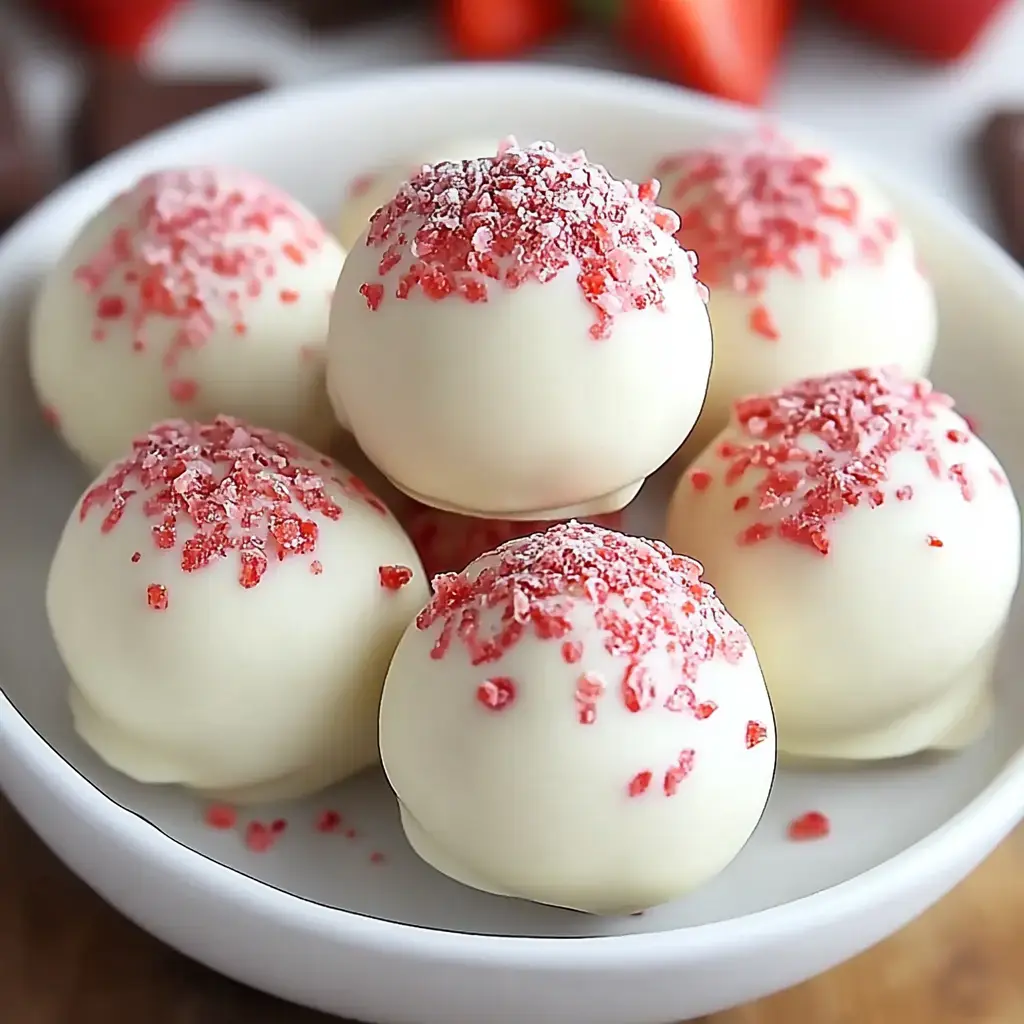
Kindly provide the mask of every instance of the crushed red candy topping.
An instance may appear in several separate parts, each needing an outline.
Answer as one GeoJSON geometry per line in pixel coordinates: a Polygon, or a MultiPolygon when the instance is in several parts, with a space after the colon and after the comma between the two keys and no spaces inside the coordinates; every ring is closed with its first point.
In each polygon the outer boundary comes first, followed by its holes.
{"type": "Polygon", "coordinates": [[[762,723],[752,720],[747,723],[745,735],[745,743],[749,750],[763,742],[767,739],[767,729],[762,723]]]}
{"type": "MultiPolygon", "coordinates": [[[[241,587],[257,586],[273,562],[315,553],[320,529],[317,519],[338,520],[343,510],[327,493],[325,482],[314,470],[316,454],[285,435],[249,427],[230,417],[219,417],[208,425],[174,420],[158,424],[133,443],[132,455],[115,465],[108,476],[88,491],[79,506],[79,520],[84,521],[95,510],[104,516],[99,525],[104,533],[116,528],[129,502],[138,503],[144,516],[152,522],[151,534],[156,550],[180,552],[180,569],[192,573],[237,552],[241,587]]],[[[147,588],[147,601],[155,610],[167,607],[167,586],[155,583],[147,588]]]]}
{"type": "MultiPolygon", "coordinates": [[[[751,132],[732,135],[709,147],[684,151],[662,158],[654,172],[660,179],[672,181],[670,196],[682,222],[676,236],[682,245],[699,253],[702,279],[711,287],[724,286],[756,299],[763,294],[770,274],[777,271],[800,276],[810,271],[825,279],[850,263],[881,263],[897,235],[897,225],[890,217],[870,217],[864,210],[858,193],[849,185],[827,181],[831,161],[824,155],[803,150],[768,124],[751,132]]],[[[768,308],[759,302],[751,312],[750,328],[768,341],[777,341],[781,335],[768,308]]]]}
{"type": "MultiPolygon", "coordinates": [[[[321,224],[282,191],[252,175],[233,170],[206,168],[166,171],[148,175],[114,201],[119,224],[96,252],[75,270],[75,278],[94,300],[95,324],[91,336],[104,342],[110,323],[123,321],[129,329],[132,351],[141,352],[159,343],[161,364],[170,375],[168,390],[175,402],[191,402],[199,391],[196,381],[178,378],[175,372],[182,354],[207,344],[221,323],[231,324],[234,336],[247,333],[247,305],[268,289],[283,261],[299,265],[324,246],[327,236],[321,224]],[[174,323],[168,341],[165,323],[174,323]]],[[[291,305],[300,296],[294,291],[273,289],[280,302],[291,305]]]]}
{"type": "Polygon", "coordinates": [[[229,830],[234,828],[237,822],[238,815],[234,807],[224,804],[210,804],[204,814],[204,821],[209,827],[219,830],[229,830]]]}
{"type": "Polygon", "coordinates": [[[436,630],[430,657],[443,660],[455,642],[463,646],[473,666],[494,665],[526,637],[557,643],[563,660],[565,645],[587,639],[573,635],[580,610],[588,612],[599,643],[623,665],[619,678],[607,679],[586,672],[577,677],[574,699],[579,722],[592,724],[599,701],[616,693],[630,711],[640,712],[663,704],[681,684],[692,693],[702,665],[716,658],[736,664],[750,646],[746,633],[728,614],[710,586],[701,581],[702,567],[690,558],[673,553],[664,543],[627,536],[598,526],[572,521],[502,545],[472,574],[441,574],[432,581],[434,596],[415,621],[419,631],[436,630]],[[659,670],[648,667],[649,655],[658,655],[659,670]],[[665,679],[666,660],[675,678],[665,679]]]}
{"type": "Polygon", "coordinates": [[[809,811],[791,821],[787,828],[787,837],[793,841],[807,841],[825,838],[831,833],[831,825],[827,816],[820,811],[809,811]]]}
{"type": "MultiPolygon", "coordinates": [[[[482,554],[496,549],[507,541],[543,531],[553,525],[552,521],[507,520],[475,518],[433,508],[411,500],[397,510],[397,515],[421,558],[428,578],[443,573],[461,571],[482,554]]],[[[588,521],[613,529],[619,529],[622,522],[622,512],[591,517],[588,521]]]]}
{"type": "Polygon", "coordinates": [[[336,832],[340,829],[343,819],[342,815],[338,811],[331,809],[326,809],[319,814],[315,822],[315,826],[316,831],[324,833],[336,832]]]}
{"type": "Polygon", "coordinates": [[[575,263],[577,284],[596,317],[589,331],[596,340],[609,337],[615,316],[630,309],[664,308],[664,283],[679,274],[695,277],[696,256],[677,247],[670,236],[680,227],[675,213],[657,206],[658,182],[639,184],[614,179],[603,167],[590,163],[583,152],[564,154],[545,142],[522,148],[509,139],[495,156],[423,166],[371,220],[365,245],[381,250],[378,277],[391,279],[386,289],[380,281],[367,282],[360,288],[370,310],[378,310],[384,301],[407,298],[415,289],[434,301],[456,296],[469,303],[487,302],[492,287],[518,288],[528,280],[544,284],[575,263]]]}
{"type": "Polygon", "coordinates": [[[479,703],[490,710],[502,710],[511,705],[515,698],[516,691],[514,682],[506,677],[495,677],[486,680],[478,687],[476,696],[479,703]]]}
{"type": "Polygon", "coordinates": [[[413,571],[408,567],[400,565],[379,566],[378,572],[381,586],[387,590],[397,591],[408,584],[413,579],[413,571]]]}
{"type": "Polygon", "coordinates": [[[892,478],[892,457],[904,452],[917,453],[933,477],[956,486],[965,501],[973,498],[974,488],[963,463],[945,465],[936,443],[935,415],[954,406],[951,397],[933,390],[928,381],[906,378],[895,368],[855,370],[801,381],[774,393],[742,399],[734,404],[733,427],[739,430],[716,448],[715,457],[724,467],[713,477],[734,488],[747,478],[749,503],[743,505],[773,514],[742,529],[736,540],[741,545],[759,544],[773,537],[803,545],[824,556],[830,549],[830,526],[848,511],[857,507],[879,507],[891,492],[897,501],[913,501],[913,487],[892,478]]]}

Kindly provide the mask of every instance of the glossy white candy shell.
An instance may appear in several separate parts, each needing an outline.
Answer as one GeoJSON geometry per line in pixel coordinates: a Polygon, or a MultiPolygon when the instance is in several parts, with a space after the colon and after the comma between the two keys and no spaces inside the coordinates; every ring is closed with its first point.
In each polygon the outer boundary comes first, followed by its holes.
{"type": "MultiPolygon", "coordinates": [[[[775,770],[775,748],[771,707],[752,647],[737,664],[720,657],[700,666],[693,689],[697,702],[714,701],[718,708],[702,721],[687,710],[670,711],[662,706],[680,678],[679,661],[659,650],[644,659],[661,697],[643,711],[630,712],[621,697],[621,681],[630,659],[607,652],[590,603],[579,601],[569,613],[570,639],[583,644],[580,662],[566,664],[559,639],[526,635],[493,664],[473,665],[466,647],[456,639],[441,659],[430,657],[444,620],[422,631],[414,623],[404,634],[388,674],[381,706],[381,750],[385,771],[421,839],[421,855],[453,878],[474,878],[480,888],[589,912],[620,915],[664,903],[695,889],[722,870],[740,850],[761,818],[775,770]],[[592,673],[606,685],[591,724],[580,724],[573,701],[581,674],[592,673]],[[474,699],[478,685],[491,676],[510,677],[517,689],[509,707],[493,711],[474,699]],[[693,751],[693,769],[671,797],[664,794],[664,776],[685,748],[693,751]],[[768,730],[765,740],[748,750],[745,739],[749,721],[757,721],[768,730]],[[647,792],[630,797],[629,782],[642,770],[653,773],[647,792]]],[[[496,612],[482,614],[479,627],[485,637],[501,629],[496,612]]],[[[467,570],[474,576],[495,559],[481,558],[467,570]]]]}
{"type": "MultiPolygon", "coordinates": [[[[272,560],[258,585],[245,589],[239,582],[240,563],[236,552],[186,574],[180,567],[181,546],[195,531],[190,523],[179,522],[177,547],[158,551],[152,540],[153,519],[143,514],[143,496],[130,497],[120,521],[106,534],[99,530],[107,509],[96,507],[82,521],[77,508],[70,514],[50,572],[47,593],[49,619],[72,680],[72,708],[78,730],[108,763],[142,782],[176,782],[246,802],[306,795],[377,761],[376,724],[380,692],[393,649],[428,592],[421,565],[411,543],[392,516],[381,514],[328,478],[324,491],[343,511],[337,520],[309,512],[320,531],[314,553],[272,560]],[[378,567],[396,564],[413,569],[414,578],[398,591],[382,588],[378,567]],[[167,608],[157,611],[147,605],[147,586],[152,582],[167,586],[167,608]],[[323,566],[320,575],[310,571],[314,558],[323,566]]],[[[312,452],[311,470],[347,478],[348,472],[336,464],[325,470],[312,452]]]]}
{"type": "MultiPolygon", "coordinates": [[[[30,360],[33,382],[41,401],[56,412],[65,441],[94,471],[121,455],[136,436],[157,421],[175,417],[206,420],[220,414],[237,416],[255,424],[289,433],[317,447],[326,447],[335,429],[331,410],[322,393],[325,370],[324,345],[331,297],[345,254],[330,236],[301,265],[281,259],[274,279],[266,281],[260,296],[243,303],[247,329],[243,337],[234,332],[234,318],[224,311],[206,342],[182,352],[172,373],[162,362],[182,321],[154,316],[146,322],[146,351],[134,351],[131,313],[135,306],[133,289],[111,284],[101,294],[124,299],[128,312],[122,319],[103,321],[104,341],[93,341],[97,296],[75,279],[75,271],[102,250],[118,227],[132,222],[139,208],[134,195],[105,208],[93,217],[49,273],[38,296],[32,322],[30,360]],[[173,400],[169,387],[175,377],[198,383],[197,397],[188,403],[173,400]],[[280,291],[293,290],[299,298],[283,304],[280,291]]],[[[259,232],[254,241],[264,245],[267,236],[259,232]]],[[[283,242],[295,237],[291,231],[279,238],[283,242]]]]}
{"type": "MultiPolygon", "coordinates": [[[[974,498],[965,501],[955,481],[934,478],[922,453],[904,450],[889,461],[884,503],[874,508],[864,500],[829,527],[830,549],[826,556],[807,546],[774,537],[755,544],[738,544],[739,535],[755,523],[775,524],[793,509],[758,510],[756,497],[740,512],[732,509],[737,496],[752,494],[764,471],[749,469],[738,484],[727,485],[723,478],[730,463],[712,454],[720,443],[749,443],[750,437],[731,425],[694,461],[713,475],[704,491],[694,489],[689,471],[683,474],[670,507],[666,535],[671,545],[701,561],[724,601],[754,639],[773,701],[782,753],[816,757],[875,758],[899,756],[946,744],[987,699],[986,648],[999,638],[1019,577],[1021,520],[1017,502],[996,459],[979,438],[955,444],[946,432],[970,433],[967,424],[952,410],[938,409],[928,431],[943,465],[963,464],[974,498]],[[914,496],[901,502],[894,491],[910,485],[914,496]]],[[[816,451],[824,446],[816,438],[803,437],[801,444],[816,451]]]]}
{"type": "Polygon", "coordinates": [[[492,155],[497,152],[498,140],[474,139],[457,139],[425,147],[408,157],[404,157],[395,163],[369,172],[365,177],[363,187],[354,193],[350,190],[343,202],[338,219],[338,236],[345,248],[350,249],[361,242],[366,232],[369,221],[377,209],[388,203],[394,197],[402,183],[422,165],[492,155]]]}
{"type": "MultiPolygon", "coordinates": [[[[87,479],[40,419],[24,372],[24,317],[37,280],[93,209],[143,172],[176,161],[230,160],[263,172],[329,216],[340,179],[451,133],[450,112],[457,109],[466,132],[558,138],[629,177],[640,178],[663,152],[666,136],[683,145],[743,123],[748,115],[677,89],[608,75],[531,69],[458,68],[375,76],[259,99],[201,119],[124,153],[58,194],[0,245],[0,457],[6,481],[18,480],[20,501],[0,501],[0,652],[0,785],[33,826],[73,869],[134,920],[189,955],[251,985],[345,1016],[391,1024],[450,1024],[453,1019],[503,1024],[546,1019],[556,1006],[565,1024],[658,1024],[707,1014],[791,985],[856,953],[905,924],[967,874],[1017,822],[1024,805],[1024,691],[1019,684],[1024,648],[1020,606],[1015,609],[997,676],[995,724],[983,740],[960,755],[846,772],[780,770],[765,816],[748,845],[722,875],[692,896],[639,917],[602,919],[480,895],[432,872],[408,849],[383,777],[371,773],[331,793],[388,854],[389,865],[372,866],[366,845],[329,840],[302,827],[324,806],[319,800],[276,808],[295,820],[294,841],[261,858],[248,853],[235,835],[212,832],[200,822],[201,805],[180,791],[138,786],[105,769],[74,737],[64,695],[67,680],[46,630],[43,597],[46,567],[68,512],[87,479]],[[829,814],[834,831],[827,843],[791,844],[783,838],[789,819],[816,806],[829,814]],[[308,160],[310,123],[319,127],[317,160],[308,160]],[[397,140],[387,128],[400,114],[409,132],[397,140]]],[[[1024,483],[1019,400],[1024,380],[1019,324],[1024,320],[1024,275],[1004,254],[949,208],[886,178],[936,284],[943,324],[934,377],[974,413],[1016,487],[1024,483]]],[[[658,531],[668,493],[654,479],[630,519],[635,531],[658,531]]]]}
{"type": "Polygon", "coordinates": [[[427,504],[492,517],[542,518],[617,510],[625,501],[601,503],[599,499],[639,483],[664,463],[693,427],[703,402],[711,359],[711,334],[707,314],[682,253],[666,235],[660,246],[678,265],[677,277],[664,283],[665,308],[624,311],[613,320],[611,336],[597,341],[589,332],[597,317],[577,284],[578,265],[573,261],[546,284],[531,280],[514,290],[487,281],[488,301],[472,303],[455,294],[436,302],[416,288],[405,300],[393,297],[401,267],[382,280],[377,271],[383,250],[359,244],[348,257],[335,293],[328,344],[328,388],[335,410],[342,413],[366,454],[398,487],[427,504]],[[380,280],[387,290],[378,310],[369,309],[359,287],[380,280]]]}

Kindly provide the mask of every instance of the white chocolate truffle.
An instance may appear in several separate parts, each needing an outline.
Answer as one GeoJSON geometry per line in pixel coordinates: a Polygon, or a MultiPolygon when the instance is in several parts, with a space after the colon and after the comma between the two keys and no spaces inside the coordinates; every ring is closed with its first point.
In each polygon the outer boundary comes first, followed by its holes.
{"type": "Polygon", "coordinates": [[[412,177],[424,166],[449,161],[460,161],[490,155],[497,151],[498,142],[494,140],[470,139],[457,139],[434,145],[410,158],[357,177],[348,188],[338,220],[338,236],[346,251],[354,248],[365,236],[370,220],[377,210],[390,202],[405,181],[412,177]]]}
{"type": "Polygon", "coordinates": [[[328,389],[337,415],[350,427],[363,450],[397,488],[427,505],[484,518],[541,520],[615,512],[633,498],[646,476],[668,459],[695,424],[704,396],[711,358],[711,337],[703,290],[695,280],[692,257],[672,237],[677,218],[654,205],[656,187],[619,182],[579,153],[567,156],[542,143],[523,150],[508,143],[498,156],[423,169],[375,217],[366,240],[349,254],[335,295],[328,346],[328,389]]]}
{"type": "Polygon", "coordinates": [[[895,364],[914,377],[927,374],[937,336],[936,308],[932,288],[920,271],[912,240],[883,195],[862,175],[821,153],[763,126],[754,131],[725,137],[706,148],[685,151],[662,160],[654,173],[662,184],[660,201],[680,215],[679,243],[698,252],[701,280],[710,290],[709,308],[715,340],[714,362],[707,399],[700,421],[687,442],[684,455],[695,455],[727,422],[732,401],[742,396],[774,390],[800,379],[868,365],[895,364]]]}
{"type": "Polygon", "coordinates": [[[224,413],[292,434],[317,447],[325,447],[336,426],[324,391],[326,335],[330,301],[345,254],[311,214],[278,188],[245,172],[216,168],[198,168],[149,174],[92,218],[46,277],[36,303],[31,328],[30,369],[40,401],[70,447],[95,471],[118,456],[155,421],[176,417],[204,421],[224,413]]]}
{"type": "Polygon", "coordinates": [[[177,783],[239,802],[293,797],[317,790],[377,761],[378,700],[388,664],[401,635],[428,595],[425,579],[413,547],[395,520],[359,479],[333,461],[289,438],[220,417],[210,425],[164,422],[135,442],[131,456],[105,470],[76,507],[63,533],[49,576],[46,604],[56,643],[71,678],[71,705],[78,733],[108,764],[142,783],[177,783]]]}
{"type": "Polygon", "coordinates": [[[952,407],[951,399],[894,369],[853,371],[800,382],[777,392],[737,401],[730,423],[681,478],[668,513],[668,543],[699,558],[731,612],[744,624],[755,644],[773,702],[782,754],[817,758],[870,759],[908,755],[927,748],[954,748],[972,740],[986,726],[992,660],[1017,583],[1020,557],[1020,517],[1016,499],[996,458],[952,407]]]}
{"type": "Polygon", "coordinates": [[[723,869],[743,847],[763,814],[775,770],[775,739],[771,708],[757,660],[747,636],[700,577],[701,566],[661,545],[588,524],[570,523],[504,545],[474,561],[464,574],[435,577],[433,599],[405,633],[389,670],[381,705],[380,742],[386,774],[399,799],[405,833],[418,854],[442,873],[484,891],[600,914],[625,914],[663,903],[693,890],[723,869]]]}

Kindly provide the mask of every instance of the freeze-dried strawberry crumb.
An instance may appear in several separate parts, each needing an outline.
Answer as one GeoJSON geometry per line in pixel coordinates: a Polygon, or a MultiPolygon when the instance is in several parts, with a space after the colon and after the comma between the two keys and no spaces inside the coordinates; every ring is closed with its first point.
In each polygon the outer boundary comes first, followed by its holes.
{"type": "Polygon", "coordinates": [[[825,838],[830,834],[831,826],[828,816],[818,811],[809,811],[791,821],[787,828],[787,837],[794,841],[807,841],[825,838]]]}
{"type": "Polygon", "coordinates": [[[500,711],[512,704],[515,698],[516,687],[512,680],[506,677],[495,677],[482,682],[477,690],[477,701],[488,709],[500,711]]]}
{"type": "MultiPolygon", "coordinates": [[[[175,402],[190,402],[200,389],[195,380],[179,380],[174,372],[183,353],[206,345],[222,323],[233,324],[234,336],[245,335],[250,304],[264,292],[284,259],[297,264],[324,246],[327,236],[321,224],[279,189],[246,172],[217,168],[164,171],[148,175],[114,201],[114,214],[119,214],[117,227],[75,272],[75,280],[93,297],[96,322],[90,334],[98,340],[107,337],[102,324],[125,323],[133,351],[142,352],[159,343],[158,358],[170,374],[169,393],[175,402]]],[[[278,301],[291,305],[301,297],[295,290],[281,290],[278,301]]]]}
{"type": "Polygon", "coordinates": [[[234,828],[237,822],[237,811],[229,805],[223,804],[212,804],[206,808],[204,816],[205,823],[210,827],[218,830],[229,830],[234,828]]]}
{"type": "Polygon", "coordinates": [[[628,792],[630,797],[636,797],[642,795],[648,789],[653,778],[653,772],[646,770],[638,773],[633,777],[628,786],[628,792]]]}
{"type": "MultiPolygon", "coordinates": [[[[654,174],[671,183],[669,196],[682,221],[676,236],[682,245],[699,253],[702,279],[712,288],[723,285],[752,298],[762,296],[772,273],[780,272],[797,276],[811,274],[825,280],[848,265],[882,262],[899,232],[893,218],[868,215],[855,188],[845,183],[830,181],[831,161],[822,154],[806,151],[767,124],[753,131],[730,135],[711,146],[683,151],[661,159],[654,174]]],[[[761,302],[752,309],[750,330],[770,342],[781,337],[770,310],[761,302]]]]}
{"type": "MultiPolygon", "coordinates": [[[[338,520],[343,510],[328,494],[324,480],[315,472],[316,454],[285,435],[251,428],[234,419],[221,416],[208,425],[172,420],[157,425],[133,443],[132,455],[114,466],[109,475],[87,492],[78,509],[81,522],[95,509],[104,516],[99,527],[105,533],[116,527],[129,503],[135,503],[152,523],[151,534],[155,548],[180,552],[180,570],[193,573],[237,552],[240,584],[247,588],[258,585],[272,563],[289,557],[313,555],[318,543],[319,519],[338,520]]],[[[146,593],[151,608],[167,607],[167,587],[153,583],[146,593]]]]}
{"type": "Polygon", "coordinates": [[[418,630],[436,630],[431,657],[442,660],[453,643],[463,644],[473,665],[496,664],[526,637],[559,644],[559,662],[565,642],[583,641],[573,633],[581,627],[623,666],[617,680],[578,676],[574,698],[580,722],[589,724],[600,693],[617,693],[628,709],[640,712],[666,699],[679,683],[697,686],[701,665],[716,658],[735,664],[749,647],[746,633],[728,614],[710,586],[700,580],[702,568],[694,560],[675,554],[665,545],[574,521],[501,545],[474,574],[441,574],[433,580],[434,597],[416,619],[418,630]],[[646,663],[650,655],[658,656],[657,672],[646,663]]]}
{"type": "Polygon", "coordinates": [[[387,590],[397,591],[408,584],[413,579],[413,572],[409,567],[398,565],[389,565],[387,566],[380,566],[378,570],[381,586],[387,590]]]}
{"type": "MultiPolygon", "coordinates": [[[[750,507],[768,515],[743,528],[737,535],[737,544],[752,545],[775,537],[805,546],[824,556],[830,551],[830,527],[852,508],[881,506],[890,497],[902,502],[914,500],[914,488],[891,476],[894,456],[910,452],[921,458],[932,477],[957,487],[964,500],[973,500],[974,485],[965,463],[945,464],[937,446],[936,414],[952,408],[952,398],[934,390],[926,380],[905,378],[897,368],[869,368],[804,380],[770,394],[741,399],[734,404],[733,429],[712,455],[717,464],[711,478],[733,488],[746,483],[744,503],[734,502],[734,509],[750,507]]],[[[959,430],[956,444],[967,446],[971,436],[959,430]]]]}
{"type": "Polygon", "coordinates": [[[745,737],[746,747],[750,749],[758,745],[767,739],[767,729],[762,723],[752,720],[747,722],[745,737]]]}
{"type": "Polygon", "coordinates": [[[423,166],[371,220],[365,245],[380,250],[379,277],[390,280],[387,290],[378,282],[367,282],[360,289],[372,311],[391,298],[404,299],[417,289],[433,301],[457,296],[468,302],[484,302],[494,286],[516,289],[528,281],[546,283],[573,265],[579,290],[593,309],[595,320],[589,331],[596,340],[609,336],[615,316],[630,309],[664,308],[664,283],[679,274],[693,278],[697,259],[677,246],[671,237],[680,224],[675,214],[656,205],[658,183],[635,184],[613,178],[603,167],[590,163],[582,152],[565,155],[546,142],[522,148],[510,139],[495,156],[423,166]]]}
{"type": "Polygon", "coordinates": [[[315,827],[318,832],[326,833],[338,831],[342,824],[343,819],[341,814],[335,810],[328,809],[321,812],[318,816],[315,823],[315,827]]]}

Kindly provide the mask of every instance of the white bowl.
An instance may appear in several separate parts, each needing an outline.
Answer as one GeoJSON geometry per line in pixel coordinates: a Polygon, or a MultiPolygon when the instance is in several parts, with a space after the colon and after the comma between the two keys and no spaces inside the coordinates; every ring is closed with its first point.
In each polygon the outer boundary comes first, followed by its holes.
{"type": "MultiPolygon", "coordinates": [[[[1012,829],[1024,810],[1024,689],[1018,684],[1024,651],[1021,611],[1017,608],[999,669],[997,724],[976,746],[954,757],[930,757],[851,770],[780,771],[767,812],[750,844],[720,878],[691,897],[634,918],[608,920],[484,895],[450,882],[417,861],[402,838],[393,801],[376,771],[301,805],[260,810],[260,818],[287,816],[291,826],[271,853],[251,854],[236,832],[217,832],[203,824],[201,803],[181,790],[140,786],[104,767],[74,736],[65,704],[66,677],[48,633],[43,606],[44,578],[59,531],[86,478],[41,420],[25,375],[24,315],[35,281],[95,208],[142,172],[171,164],[220,161],[243,165],[287,187],[331,221],[346,181],[363,169],[444,137],[517,135],[585,149],[620,175],[642,178],[662,152],[751,117],[745,112],[668,87],[616,76],[535,68],[474,68],[417,70],[266,95],[217,111],[137,145],[60,190],[0,243],[0,782],[21,813],[68,865],[132,919],[178,949],[232,977],[310,1006],[379,1022],[522,1024],[530,1020],[585,1024],[658,1024],[713,1012],[794,984],[851,956],[902,926],[959,881],[1012,829]],[[827,840],[796,845],[784,837],[788,820],[812,808],[828,814],[834,831],[827,840]],[[311,822],[323,808],[336,808],[359,830],[355,838],[317,833],[311,822]]],[[[935,379],[981,420],[981,429],[1024,494],[1024,445],[1019,426],[1024,377],[1024,273],[971,225],[941,204],[882,178],[914,231],[940,297],[943,332],[935,379]]],[[[656,530],[662,500],[650,486],[631,525],[656,530]]]]}

